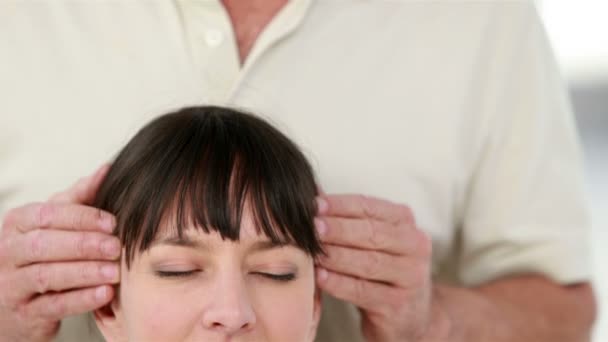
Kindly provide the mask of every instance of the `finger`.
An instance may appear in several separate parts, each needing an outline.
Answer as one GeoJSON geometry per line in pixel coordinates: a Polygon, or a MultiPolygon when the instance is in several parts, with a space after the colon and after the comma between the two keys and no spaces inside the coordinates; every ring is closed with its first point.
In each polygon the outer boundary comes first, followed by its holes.
{"type": "Polygon", "coordinates": [[[50,199],[51,202],[62,203],[67,203],[90,204],[93,202],[97,192],[106,175],[110,168],[111,164],[107,163],[101,166],[92,174],[79,180],[72,186],[68,189],[62,192],[53,195],[50,199]]]}
{"type": "Polygon", "coordinates": [[[57,292],[71,289],[91,287],[107,284],[114,284],[119,282],[119,265],[115,262],[104,262],[68,262],[40,263],[31,265],[18,269],[13,279],[15,283],[21,285],[13,290],[18,298],[28,298],[35,294],[43,294],[50,291],[57,292]]]}
{"type": "Polygon", "coordinates": [[[360,308],[369,312],[378,312],[382,310],[384,305],[391,305],[402,302],[401,298],[403,294],[403,290],[385,284],[373,282],[344,275],[321,268],[317,268],[316,277],[319,288],[334,297],[351,303],[360,308]]]}
{"type": "Polygon", "coordinates": [[[35,230],[24,234],[20,234],[12,238],[9,242],[9,246],[16,266],[22,266],[34,263],[44,262],[63,261],[102,260],[115,260],[120,256],[121,250],[120,242],[118,238],[107,234],[94,232],[76,232],[56,230],[35,230]]]}
{"type": "Polygon", "coordinates": [[[40,317],[47,320],[61,320],[68,316],[80,314],[97,309],[109,303],[114,295],[113,287],[106,285],[101,286],[55,293],[50,293],[38,296],[26,305],[25,309],[27,316],[34,317],[40,317]]]}
{"type": "Polygon", "coordinates": [[[9,211],[5,217],[4,224],[9,229],[14,229],[21,232],[26,232],[37,229],[55,229],[66,230],[112,232],[115,225],[115,217],[111,214],[102,210],[84,205],[46,202],[47,203],[39,203],[29,204],[19,208],[9,211]]]}
{"type": "Polygon", "coordinates": [[[340,194],[336,195],[325,195],[317,197],[317,204],[320,215],[354,218],[371,218],[392,223],[403,222],[413,222],[414,219],[410,209],[407,206],[376,198],[367,196],[351,194],[340,194]]]}
{"type": "Polygon", "coordinates": [[[322,218],[318,217],[314,220],[318,235],[322,242],[331,244],[340,245],[363,249],[377,250],[400,255],[407,254],[416,248],[415,242],[410,236],[413,227],[408,225],[400,226],[391,225],[381,221],[366,219],[357,219],[326,216],[322,218]]]}
{"type": "Polygon", "coordinates": [[[403,286],[407,284],[409,279],[414,280],[418,276],[419,260],[412,258],[408,258],[401,256],[396,256],[381,252],[362,250],[338,246],[329,245],[325,245],[324,249],[328,254],[320,259],[320,264],[323,268],[337,273],[367,280],[386,283],[399,286],[403,286]]]}

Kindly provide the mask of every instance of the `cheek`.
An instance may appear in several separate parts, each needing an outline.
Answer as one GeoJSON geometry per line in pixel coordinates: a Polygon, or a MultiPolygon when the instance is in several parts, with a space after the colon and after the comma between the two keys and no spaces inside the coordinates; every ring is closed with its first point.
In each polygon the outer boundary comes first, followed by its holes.
{"type": "Polygon", "coordinates": [[[264,331],[268,340],[275,341],[302,341],[306,339],[310,332],[310,328],[313,322],[314,294],[314,281],[311,276],[310,279],[299,279],[295,284],[282,287],[282,286],[271,288],[259,288],[253,296],[252,301],[254,302],[258,327],[264,331]]]}

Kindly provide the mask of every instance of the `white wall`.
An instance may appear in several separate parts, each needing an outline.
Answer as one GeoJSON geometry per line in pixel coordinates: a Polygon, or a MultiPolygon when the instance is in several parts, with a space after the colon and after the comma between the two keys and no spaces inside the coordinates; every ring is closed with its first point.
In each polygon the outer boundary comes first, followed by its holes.
{"type": "Polygon", "coordinates": [[[587,175],[587,186],[590,198],[593,222],[593,248],[595,276],[595,284],[600,304],[600,316],[596,325],[594,342],[608,341],[608,313],[604,312],[608,305],[608,248],[608,102],[608,80],[604,83],[595,83],[591,85],[570,85],[573,103],[576,112],[585,152],[587,175]]]}
{"type": "Polygon", "coordinates": [[[585,152],[587,177],[587,185],[592,213],[593,227],[594,284],[598,297],[600,308],[600,314],[594,330],[594,342],[608,341],[608,311],[608,290],[608,226],[608,19],[608,0],[542,0],[539,5],[540,11],[557,56],[570,89],[585,152]]]}

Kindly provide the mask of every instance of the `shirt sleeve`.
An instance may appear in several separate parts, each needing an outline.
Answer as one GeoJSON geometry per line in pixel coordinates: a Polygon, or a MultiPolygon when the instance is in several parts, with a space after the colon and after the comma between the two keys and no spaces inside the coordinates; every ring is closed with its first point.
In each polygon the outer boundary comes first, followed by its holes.
{"type": "Polygon", "coordinates": [[[458,271],[461,283],[468,285],[477,285],[502,276],[525,273],[540,273],[560,283],[570,283],[589,280],[590,274],[590,222],[586,205],[583,176],[581,151],[575,123],[567,94],[538,15],[532,4],[519,13],[519,22],[511,22],[509,30],[488,40],[494,42],[495,52],[488,54],[487,87],[483,90],[487,95],[483,108],[489,118],[480,156],[477,160],[468,187],[461,224],[461,249],[458,271]]]}

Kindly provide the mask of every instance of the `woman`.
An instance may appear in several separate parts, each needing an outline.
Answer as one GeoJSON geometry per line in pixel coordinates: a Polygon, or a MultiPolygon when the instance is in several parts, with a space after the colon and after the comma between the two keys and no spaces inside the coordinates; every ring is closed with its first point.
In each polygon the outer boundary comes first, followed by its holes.
{"type": "Polygon", "coordinates": [[[117,218],[115,233],[122,242],[121,280],[115,301],[94,313],[96,324],[108,341],[212,341],[216,340],[279,341],[313,341],[320,316],[320,297],[314,283],[314,260],[322,251],[313,223],[317,190],[312,168],[294,143],[266,122],[252,115],[221,107],[192,107],[162,116],[145,126],[118,155],[98,193],[95,206],[115,214],[117,218]]]}

